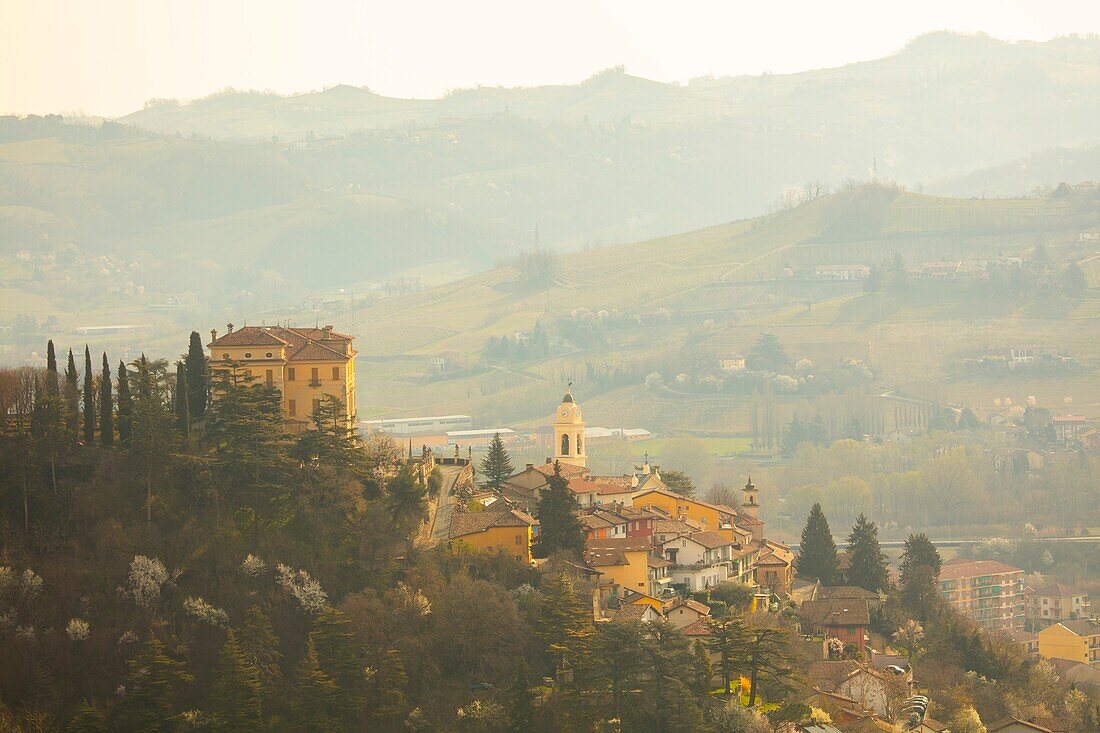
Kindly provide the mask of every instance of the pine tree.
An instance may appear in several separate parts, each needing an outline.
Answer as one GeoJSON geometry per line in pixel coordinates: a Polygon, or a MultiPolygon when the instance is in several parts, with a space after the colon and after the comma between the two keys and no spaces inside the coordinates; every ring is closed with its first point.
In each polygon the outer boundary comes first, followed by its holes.
{"type": "Polygon", "coordinates": [[[315,620],[309,636],[317,655],[321,669],[338,685],[341,693],[335,705],[342,719],[349,724],[353,723],[356,715],[365,702],[364,654],[361,645],[357,642],[348,619],[342,611],[328,606],[315,620]]]}
{"type": "Polygon", "coordinates": [[[133,414],[133,399],[130,391],[128,374],[126,365],[120,361],[118,367],[117,427],[120,444],[125,447],[130,447],[132,436],[133,414]]]}
{"type": "Polygon", "coordinates": [[[533,695],[530,688],[530,669],[526,661],[521,659],[518,673],[510,692],[509,733],[526,733],[534,729],[536,712],[533,695]]]}
{"type": "Polygon", "coordinates": [[[104,733],[108,732],[106,717],[104,713],[85,699],[77,708],[75,715],[69,722],[65,729],[65,733],[104,733]]]}
{"type": "Polygon", "coordinates": [[[934,545],[925,534],[910,534],[905,543],[900,567],[899,578],[902,604],[922,621],[926,621],[941,601],[938,591],[938,578],[942,563],[941,557],[934,545]]]}
{"type": "Polygon", "coordinates": [[[883,591],[888,587],[889,581],[886,556],[880,549],[877,526],[861,513],[848,539],[848,548],[850,556],[850,567],[847,573],[847,582],[851,585],[857,586],[873,592],[883,591]]]}
{"type": "Polygon", "coordinates": [[[217,715],[222,728],[231,731],[263,731],[263,721],[261,715],[261,691],[260,674],[239,644],[235,631],[230,627],[215,667],[212,692],[210,698],[213,710],[217,715]]]}
{"type": "Polygon", "coordinates": [[[78,375],[73,352],[69,348],[62,395],[62,401],[64,420],[64,424],[66,436],[71,443],[76,443],[80,430],[80,395],[78,375]]]}
{"type": "Polygon", "coordinates": [[[190,419],[189,412],[188,385],[185,377],[184,364],[181,359],[176,364],[174,403],[174,410],[176,427],[180,434],[183,441],[187,442],[189,435],[190,419]]]}
{"type": "Polygon", "coordinates": [[[644,645],[644,630],[641,625],[631,621],[612,621],[597,626],[591,640],[592,680],[602,690],[606,690],[610,697],[609,712],[612,717],[622,720],[627,696],[637,689],[640,679],[648,669],[644,645]]]}
{"type": "Polygon", "coordinates": [[[305,733],[338,733],[344,729],[333,713],[335,702],[340,693],[339,687],[321,668],[313,640],[311,637],[297,667],[291,699],[291,729],[305,733]]]}
{"type": "Polygon", "coordinates": [[[805,527],[802,532],[796,569],[800,577],[817,579],[824,585],[831,585],[837,580],[839,569],[836,546],[820,503],[815,503],[812,507],[805,527]]]}
{"type": "Polygon", "coordinates": [[[381,661],[372,667],[372,673],[369,680],[370,692],[369,712],[375,729],[388,730],[398,730],[407,710],[407,701],[405,692],[408,681],[406,670],[399,651],[395,649],[387,649],[381,661]]]}
{"type": "Polygon", "coordinates": [[[85,444],[89,446],[93,445],[95,441],[96,411],[95,402],[96,393],[92,371],[92,364],[89,347],[86,343],[83,388],[83,435],[85,444]]]}
{"type": "Polygon", "coordinates": [[[695,496],[697,488],[689,475],[681,471],[667,470],[661,472],[661,479],[670,491],[690,498],[695,496]]]}
{"type": "Polygon", "coordinates": [[[187,388],[188,412],[192,420],[198,420],[205,415],[209,390],[208,365],[200,335],[193,331],[190,336],[189,348],[185,360],[185,365],[187,388]]]}
{"type": "Polygon", "coordinates": [[[182,663],[169,657],[162,642],[152,635],[144,646],[129,663],[125,686],[126,694],[117,710],[123,724],[119,729],[141,733],[167,733],[175,729],[176,722],[174,718],[178,715],[177,699],[180,685],[194,681],[193,677],[185,671],[182,663]]]}
{"type": "Polygon", "coordinates": [[[549,477],[548,484],[540,493],[537,511],[540,524],[540,533],[534,550],[539,557],[548,557],[555,552],[561,552],[574,559],[579,559],[583,553],[585,545],[585,534],[576,513],[578,501],[568,487],[568,481],[561,475],[559,462],[555,462],[553,474],[549,477]]]}
{"type": "Polygon", "coordinates": [[[643,658],[650,672],[641,679],[640,715],[646,729],[657,731],[695,731],[702,727],[702,710],[690,687],[695,659],[688,639],[680,630],[665,620],[648,626],[643,650],[643,658]]]}
{"type": "Polygon", "coordinates": [[[114,408],[112,392],[112,382],[109,364],[105,351],[102,357],[102,363],[100,381],[99,410],[99,420],[100,444],[106,447],[113,445],[114,439],[114,408]]]}
{"type": "Polygon", "coordinates": [[[495,433],[491,442],[489,450],[479,466],[482,475],[481,488],[499,492],[504,481],[514,473],[514,468],[499,433],[495,433]]]}
{"type": "Polygon", "coordinates": [[[278,390],[262,385],[236,362],[227,362],[212,371],[210,388],[212,400],[204,420],[203,439],[213,450],[220,468],[236,483],[260,483],[264,469],[277,468],[282,464],[283,455],[281,444],[284,438],[281,399],[278,390]]]}

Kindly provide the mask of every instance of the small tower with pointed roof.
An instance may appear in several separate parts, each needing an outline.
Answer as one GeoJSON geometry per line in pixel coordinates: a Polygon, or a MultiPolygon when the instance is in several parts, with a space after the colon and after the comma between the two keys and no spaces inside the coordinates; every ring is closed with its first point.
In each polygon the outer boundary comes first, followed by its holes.
{"type": "Polygon", "coordinates": [[[585,424],[582,418],[582,410],[571,395],[571,382],[555,413],[553,423],[555,460],[562,463],[582,467],[586,467],[586,459],[584,434],[585,424]]]}
{"type": "Polygon", "coordinates": [[[750,475],[743,489],[743,495],[741,509],[742,513],[757,519],[759,507],[757,489],[751,480],[751,475],[750,475]]]}

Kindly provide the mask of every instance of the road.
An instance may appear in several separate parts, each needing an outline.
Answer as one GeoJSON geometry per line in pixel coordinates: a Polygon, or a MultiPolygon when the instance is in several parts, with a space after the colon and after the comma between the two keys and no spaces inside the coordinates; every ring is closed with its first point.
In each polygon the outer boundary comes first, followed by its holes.
{"type": "Polygon", "coordinates": [[[435,500],[435,511],[432,518],[429,545],[435,545],[446,540],[450,525],[450,519],[455,507],[455,498],[453,492],[456,482],[464,467],[460,466],[438,465],[443,478],[439,493],[435,500]]]}
{"type": "MultiPolygon", "coordinates": [[[[959,547],[979,544],[989,539],[1009,539],[1048,543],[1068,542],[1073,543],[1100,543],[1100,535],[1076,536],[1019,538],[987,538],[949,539],[931,539],[932,544],[938,548],[945,547],[959,547]]],[[[901,540],[880,541],[880,547],[884,549],[899,549],[904,547],[905,541],[901,540]]],[[[839,536],[833,537],[838,547],[846,546],[848,538],[839,536]]],[[[790,545],[791,549],[797,552],[799,548],[798,543],[790,545]]]]}

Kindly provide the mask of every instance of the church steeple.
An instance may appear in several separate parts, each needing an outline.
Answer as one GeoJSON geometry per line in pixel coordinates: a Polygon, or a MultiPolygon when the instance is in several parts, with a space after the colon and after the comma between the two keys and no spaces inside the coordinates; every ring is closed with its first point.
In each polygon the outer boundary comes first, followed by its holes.
{"type": "Polygon", "coordinates": [[[757,490],[751,479],[751,475],[749,475],[747,482],[743,489],[743,495],[741,509],[742,513],[757,519],[759,507],[757,490]]]}
{"type": "Polygon", "coordinates": [[[571,382],[554,416],[553,424],[554,438],[554,459],[562,463],[585,467],[586,463],[584,432],[585,427],[580,406],[575,401],[571,392],[571,382]]]}

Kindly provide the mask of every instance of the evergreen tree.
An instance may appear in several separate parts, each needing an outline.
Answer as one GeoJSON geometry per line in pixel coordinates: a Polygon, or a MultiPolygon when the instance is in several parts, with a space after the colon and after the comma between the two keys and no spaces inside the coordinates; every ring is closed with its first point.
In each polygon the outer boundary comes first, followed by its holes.
{"type": "Polygon", "coordinates": [[[65,729],[65,733],[108,733],[107,722],[104,712],[85,700],[77,708],[75,715],[69,722],[65,729]]]}
{"type": "Polygon", "coordinates": [[[690,476],[684,472],[680,471],[667,470],[661,472],[661,478],[669,490],[686,497],[694,497],[696,494],[696,487],[690,476]]]}
{"type": "Polygon", "coordinates": [[[113,445],[114,439],[114,409],[112,391],[112,382],[109,364],[105,351],[103,354],[100,380],[99,411],[99,420],[100,444],[106,447],[113,445]]]}
{"type": "Polygon", "coordinates": [[[836,546],[820,503],[815,503],[812,507],[805,527],[802,531],[796,568],[799,577],[817,579],[824,585],[832,585],[838,579],[839,569],[836,546]]]}
{"type": "Polygon", "coordinates": [[[428,509],[427,486],[420,482],[411,464],[405,464],[386,485],[386,504],[391,514],[394,528],[402,535],[408,538],[411,543],[421,525],[428,518],[428,509]]]}
{"type": "Polygon", "coordinates": [[[555,462],[553,474],[549,477],[548,484],[540,493],[537,511],[540,524],[540,533],[535,546],[535,551],[538,557],[547,557],[556,552],[561,552],[574,559],[578,559],[582,556],[585,545],[585,536],[583,528],[577,516],[577,500],[568,487],[568,481],[561,475],[559,462],[555,462]]]}
{"type": "Polygon", "coordinates": [[[366,696],[364,670],[366,666],[362,647],[356,640],[346,615],[338,609],[328,607],[315,618],[309,637],[323,672],[333,680],[340,689],[340,694],[334,703],[338,714],[348,725],[353,724],[358,713],[364,705],[366,696]]]}
{"type": "Polygon", "coordinates": [[[258,672],[265,715],[270,713],[270,709],[275,706],[282,683],[281,658],[279,642],[270,619],[259,606],[253,605],[248,609],[239,636],[239,643],[249,662],[258,672]]]}
{"type": "Polygon", "coordinates": [[[704,700],[710,693],[714,671],[713,665],[704,643],[697,639],[692,646],[694,661],[691,677],[691,684],[694,694],[704,700]]]}
{"type": "Polygon", "coordinates": [[[719,659],[719,667],[724,683],[723,688],[724,694],[729,692],[734,672],[743,654],[743,650],[747,642],[747,631],[743,617],[736,615],[713,619],[708,622],[710,634],[705,643],[708,650],[718,655],[719,659]]]}
{"type": "MultiPolygon", "coordinates": [[[[44,393],[47,397],[51,397],[55,398],[59,396],[59,384],[58,377],[59,375],[54,344],[52,339],[48,341],[47,350],[47,363],[44,387],[44,393]]],[[[60,421],[60,412],[57,417],[60,421]]]]}
{"type": "Polygon", "coordinates": [[[183,441],[187,442],[189,435],[190,420],[189,411],[188,386],[184,369],[184,364],[181,360],[176,363],[174,402],[175,425],[183,441]]]}
{"type": "Polygon", "coordinates": [[[482,475],[481,488],[499,492],[504,481],[514,473],[514,468],[499,433],[495,433],[488,452],[481,462],[480,469],[482,475]]]}
{"type": "Polygon", "coordinates": [[[666,621],[662,621],[647,627],[643,657],[649,672],[641,679],[640,726],[655,733],[677,731],[696,731],[702,727],[702,710],[690,687],[695,665],[695,659],[689,641],[682,631],[666,621]]]}
{"type": "Polygon", "coordinates": [[[143,354],[135,363],[136,392],[133,402],[131,446],[131,457],[144,472],[146,487],[146,520],[151,522],[154,479],[167,463],[168,456],[177,443],[172,418],[168,405],[164,380],[167,363],[162,360],[151,362],[143,354]]]}
{"type": "Polygon", "coordinates": [[[222,364],[211,373],[211,403],[205,417],[203,440],[212,449],[217,463],[233,484],[248,483],[260,484],[265,469],[278,469],[283,463],[284,455],[281,445],[284,440],[282,402],[279,391],[261,384],[235,361],[222,364]]]}
{"type": "Polygon", "coordinates": [[[623,719],[627,700],[637,688],[640,679],[648,667],[643,648],[644,639],[642,626],[634,621],[612,621],[597,626],[591,641],[592,657],[592,677],[601,690],[606,690],[610,698],[608,710],[611,717],[623,719]]]}
{"type": "Polygon", "coordinates": [[[214,669],[213,687],[210,697],[212,709],[217,716],[220,729],[230,731],[260,731],[264,729],[261,713],[261,691],[260,674],[239,644],[235,631],[229,628],[214,669]]]}
{"type": "Polygon", "coordinates": [[[126,695],[116,710],[123,725],[120,729],[140,733],[167,733],[176,729],[176,718],[180,711],[177,703],[180,685],[194,681],[192,676],[185,671],[182,663],[173,659],[166,653],[164,644],[152,635],[144,646],[129,663],[125,686],[126,695]]]}
{"type": "Polygon", "coordinates": [[[291,728],[302,733],[338,733],[344,729],[334,714],[335,703],[340,694],[339,686],[321,668],[313,640],[309,638],[306,649],[297,666],[291,698],[291,728]]]}
{"type": "Polygon", "coordinates": [[[209,379],[207,358],[204,351],[200,335],[193,331],[190,336],[189,348],[185,360],[185,367],[187,388],[188,414],[192,420],[198,420],[205,415],[209,390],[209,379]]]}
{"type": "Polygon", "coordinates": [[[78,375],[73,352],[69,348],[62,395],[62,400],[65,432],[68,439],[71,443],[76,443],[80,430],[80,395],[78,375]]]}
{"type": "Polygon", "coordinates": [[[900,567],[899,578],[902,604],[922,621],[926,621],[941,602],[938,590],[938,578],[942,563],[941,557],[934,545],[925,534],[910,534],[905,543],[900,567]]]}
{"type": "Polygon", "coordinates": [[[896,293],[901,293],[909,290],[909,273],[903,257],[900,252],[895,255],[891,267],[889,289],[896,293]]]}
{"type": "Polygon", "coordinates": [[[92,364],[89,347],[86,343],[83,388],[83,435],[85,444],[89,446],[93,445],[95,441],[96,411],[95,403],[96,393],[92,371],[92,364]]]}
{"type": "Polygon", "coordinates": [[[132,437],[133,415],[133,398],[130,390],[128,373],[125,364],[120,361],[118,369],[117,427],[120,444],[125,447],[130,447],[132,437]]]}
{"type": "Polygon", "coordinates": [[[294,445],[292,455],[303,463],[321,466],[331,466],[365,479],[368,473],[363,443],[357,429],[349,416],[344,401],[332,395],[323,395],[311,415],[312,429],[303,432],[294,445]]]}
{"type": "Polygon", "coordinates": [[[537,712],[534,703],[534,699],[530,686],[530,668],[525,660],[521,660],[517,677],[510,692],[510,720],[509,733],[527,733],[535,728],[535,721],[537,712]]]}
{"type": "Polygon", "coordinates": [[[550,576],[544,582],[539,613],[539,623],[535,632],[550,660],[558,667],[567,666],[575,669],[591,660],[590,649],[593,630],[591,604],[577,591],[572,580],[566,574],[561,573],[550,576]]]}
{"type": "Polygon", "coordinates": [[[57,368],[52,339],[48,344],[47,370],[35,379],[34,402],[32,413],[31,427],[34,455],[38,464],[48,470],[51,491],[54,496],[58,496],[57,463],[61,453],[68,442],[62,420],[63,408],[61,396],[59,389],[57,368]]]}
{"type": "Polygon", "coordinates": [[[371,728],[377,730],[398,730],[408,708],[405,692],[408,680],[404,664],[399,651],[391,648],[386,650],[380,662],[370,668],[369,685],[369,703],[370,717],[373,724],[371,728]]]}
{"type": "Polygon", "coordinates": [[[877,526],[861,513],[848,539],[848,547],[850,558],[850,568],[847,573],[847,583],[874,592],[884,591],[888,586],[889,580],[887,566],[887,558],[880,548],[877,526]]]}
{"type": "Polygon", "coordinates": [[[758,371],[780,372],[789,366],[790,360],[785,350],[775,334],[769,333],[761,333],[749,354],[748,359],[751,368],[758,371]]]}

